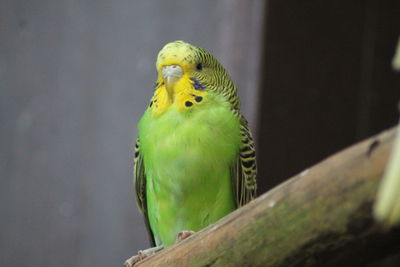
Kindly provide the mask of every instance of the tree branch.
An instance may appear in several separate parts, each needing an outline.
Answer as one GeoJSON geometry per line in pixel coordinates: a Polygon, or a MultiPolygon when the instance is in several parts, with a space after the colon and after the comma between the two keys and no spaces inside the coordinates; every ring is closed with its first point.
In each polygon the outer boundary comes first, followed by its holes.
{"type": "Polygon", "coordinates": [[[324,266],[337,266],[340,262],[360,264],[380,258],[387,254],[400,249],[400,229],[394,229],[386,233],[373,221],[371,208],[395,135],[395,127],[376,136],[370,138],[332,156],[259,197],[250,203],[184,241],[160,252],[140,262],[137,266],[283,266],[324,264],[324,266]]]}

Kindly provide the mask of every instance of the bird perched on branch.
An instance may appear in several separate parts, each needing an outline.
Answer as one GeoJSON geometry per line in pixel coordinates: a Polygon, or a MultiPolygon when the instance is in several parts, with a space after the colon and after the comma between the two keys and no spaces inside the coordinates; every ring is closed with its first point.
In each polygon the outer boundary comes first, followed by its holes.
{"type": "MultiPolygon", "coordinates": [[[[137,257],[141,258],[163,247],[172,245],[178,240],[187,238],[193,231],[197,231],[216,221],[254,198],[256,193],[256,165],[254,144],[246,119],[241,115],[236,88],[228,74],[219,62],[206,50],[182,41],[167,43],[159,52],[156,65],[158,76],[154,94],[146,111],[138,124],[139,129],[134,160],[134,181],[138,206],[143,215],[150,238],[151,245],[156,247],[152,250],[141,252],[137,257]]],[[[133,264],[137,258],[126,264],[133,264]]]]}

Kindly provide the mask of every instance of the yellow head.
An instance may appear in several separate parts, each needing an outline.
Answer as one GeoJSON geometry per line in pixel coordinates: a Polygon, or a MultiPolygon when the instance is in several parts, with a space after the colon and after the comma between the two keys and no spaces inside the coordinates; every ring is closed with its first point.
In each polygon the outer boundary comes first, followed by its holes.
{"type": "Polygon", "coordinates": [[[210,91],[228,95],[228,91],[236,96],[236,90],[229,76],[224,69],[212,55],[203,49],[182,41],[176,41],[167,44],[162,48],[158,55],[156,66],[158,74],[156,89],[155,93],[150,104],[154,114],[157,115],[162,113],[171,106],[175,106],[179,111],[190,109],[197,105],[201,105],[203,100],[207,97],[207,93],[210,91]]]}

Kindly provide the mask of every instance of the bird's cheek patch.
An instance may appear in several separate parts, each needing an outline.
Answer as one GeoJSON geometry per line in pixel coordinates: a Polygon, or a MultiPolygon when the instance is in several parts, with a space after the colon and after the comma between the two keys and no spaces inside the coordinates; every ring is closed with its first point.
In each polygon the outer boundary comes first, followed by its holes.
{"type": "Polygon", "coordinates": [[[198,81],[198,80],[193,77],[189,78],[193,81],[193,85],[196,91],[197,90],[204,90],[207,88],[202,84],[198,81]]]}

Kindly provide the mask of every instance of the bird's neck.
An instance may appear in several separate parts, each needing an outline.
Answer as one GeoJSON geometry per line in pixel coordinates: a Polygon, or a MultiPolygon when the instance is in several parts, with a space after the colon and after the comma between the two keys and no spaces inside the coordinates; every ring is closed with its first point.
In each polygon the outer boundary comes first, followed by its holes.
{"type": "Polygon", "coordinates": [[[199,90],[194,87],[192,80],[188,77],[183,77],[171,88],[167,89],[162,81],[159,81],[158,85],[150,103],[150,107],[149,107],[152,111],[153,116],[158,116],[162,114],[169,109],[174,108],[181,112],[186,112],[192,110],[196,108],[202,104],[203,100],[207,95],[207,90],[199,90]]]}

